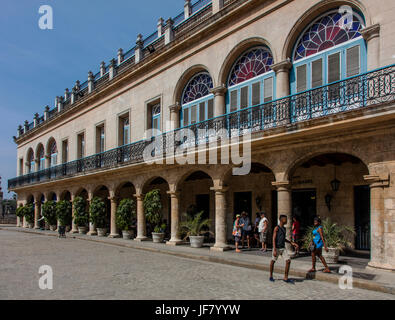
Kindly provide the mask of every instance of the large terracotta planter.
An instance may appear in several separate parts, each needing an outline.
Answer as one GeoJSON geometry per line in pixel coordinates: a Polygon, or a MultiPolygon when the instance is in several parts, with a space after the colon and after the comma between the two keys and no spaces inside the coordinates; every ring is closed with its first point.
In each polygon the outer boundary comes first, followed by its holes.
{"type": "Polygon", "coordinates": [[[164,233],[152,233],[152,238],[154,243],[163,243],[165,235],[164,233]]]}
{"type": "Polygon", "coordinates": [[[107,229],[105,228],[97,228],[97,235],[100,237],[105,237],[107,234],[107,229]]]}
{"type": "Polygon", "coordinates": [[[322,255],[325,259],[328,264],[334,264],[338,263],[339,260],[340,250],[336,248],[328,248],[329,252],[325,252],[327,251],[324,249],[322,251],[322,255]]]}
{"type": "Polygon", "coordinates": [[[132,236],[132,231],[128,230],[123,230],[122,233],[123,239],[128,240],[130,240],[132,236]]]}
{"type": "Polygon", "coordinates": [[[203,247],[204,241],[204,236],[191,236],[189,237],[190,241],[190,244],[192,248],[199,248],[203,247]]]}
{"type": "Polygon", "coordinates": [[[82,226],[83,227],[79,226],[78,229],[79,234],[86,234],[88,229],[86,228],[88,227],[82,226]]]}

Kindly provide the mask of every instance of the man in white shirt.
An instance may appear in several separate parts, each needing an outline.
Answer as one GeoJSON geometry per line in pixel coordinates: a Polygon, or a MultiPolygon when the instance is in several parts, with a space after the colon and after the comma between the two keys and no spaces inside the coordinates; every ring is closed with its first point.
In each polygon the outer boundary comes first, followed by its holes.
{"type": "Polygon", "coordinates": [[[261,252],[262,250],[264,254],[267,250],[267,242],[268,224],[268,220],[266,217],[266,216],[265,212],[262,212],[261,217],[261,219],[259,223],[258,229],[260,236],[260,242],[262,243],[262,247],[261,252]]]}

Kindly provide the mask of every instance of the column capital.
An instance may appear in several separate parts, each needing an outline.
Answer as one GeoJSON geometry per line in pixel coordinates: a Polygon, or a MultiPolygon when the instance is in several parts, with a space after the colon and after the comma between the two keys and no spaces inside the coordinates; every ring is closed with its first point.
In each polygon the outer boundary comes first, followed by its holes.
{"type": "Polygon", "coordinates": [[[390,176],[386,174],[381,174],[383,175],[366,175],[364,176],[364,180],[369,183],[371,188],[379,188],[389,187],[390,183],[390,176]]]}
{"type": "Polygon", "coordinates": [[[216,193],[226,193],[229,189],[229,187],[211,187],[210,190],[215,192],[216,193]]]}
{"type": "Polygon", "coordinates": [[[167,191],[167,194],[171,196],[173,198],[178,198],[180,196],[180,192],[178,191],[167,191]]]}
{"type": "Polygon", "coordinates": [[[292,68],[292,64],[289,58],[287,60],[274,64],[270,67],[276,73],[283,72],[287,72],[292,68]]]}
{"type": "Polygon", "coordinates": [[[210,92],[216,96],[224,96],[227,91],[227,87],[223,84],[221,85],[211,89],[210,92]]]}
{"type": "Polygon", "coordinates": [[[281,191],[285,190],[289,190],[291,187],[291,183],[288,181],[275,181],[271,183],[277,190],[281,191]]]}
{"type": "Polygon", "coordinates": [[[116,196],[111,196],[108,198],[111,202],[115,202],[115,203],[120,199],[116,196]]]}
{"type": "Polygon", "coordinates": [[[179,112],[181,109],[181,107],[179,103],[177,102],[174,104],[169,106],[169,109],[171,113],[179,112]]]}
{"type": "Polygon", "coordinates": [[[362,30],[361,33],[363,37],[367,42],[372,39],[380,36],[380,24],[375,24],[373,25],[368,27],[362,30]]]}
{"type": "Polygon", "coordinates": [[[134,197],[136,197],[138,201],[142,201],[144,198],[144,194],[134,194],[134,197]]]}

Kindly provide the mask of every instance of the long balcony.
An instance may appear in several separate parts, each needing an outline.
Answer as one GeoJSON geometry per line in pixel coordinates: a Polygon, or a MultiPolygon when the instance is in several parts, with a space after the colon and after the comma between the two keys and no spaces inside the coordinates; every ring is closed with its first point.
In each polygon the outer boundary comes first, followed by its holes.
{"type": "Polygon", "coordinates": [[[171,131],[146,140],[140,141],[101,153],[15,178],[8,181],[8,188],[12,190],[20,187],[82,175],[101,170],[112,169],[133,164],[143,163],[148,146],[156,145],[150,152],[152,157],[171,157],[187,148],[204,145],[217,140],[220,134],[227,133],[227,138],[249,134],[255,134],[283,127],[295,128],[293,125],[330,117],[337,114],[351,113],[356,110],[368,109],[382,105],[386,105],[395,101],[395,64],[377,70],[356,76],[324,86],[252,107],[241,110],[171,131]]]}

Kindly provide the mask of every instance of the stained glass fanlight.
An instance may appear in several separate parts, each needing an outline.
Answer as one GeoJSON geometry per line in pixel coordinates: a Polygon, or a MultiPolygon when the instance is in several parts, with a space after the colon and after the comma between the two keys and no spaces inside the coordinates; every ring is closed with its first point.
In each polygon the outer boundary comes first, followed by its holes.
{"type": "Polygon", "coordinates": [[[228,86],[232,86],[243,82],[265,73],[271,70],[270,66],[273,64],[273,57],[270,51],[267,47],[258,47],[252,49],[245,53],[237,60],[230,73],[228,82],[228,86]]]}
{"type": "Polygon", "coordinates": [[[307,28],[298,41],[294,53],[294,61],[298,60],[335,46],[356,38],[360,37],[363,26],[363,20],[356,12],[352,15],[345,15],[336,11],[327,14],[318,19],[307,28]]]}
{"type": "Polygon", "coordinates": [[[32,149],[30,149],[28,155],[28,160],[27,160],[30,164],[30,162],[34,162],[35,160],[34,153],[32,149]]]}
{"type": "Polygon", "coordinates": [[[40,159],[44,158],[44,148],[41,144],[40,146],[37,154],[38,159],[40,159]]]}
{"type": "Polygon", "coordinates": [[[206,96],[210,94],[210,91],[213,87],[213,82],[211,76],[206,72],[201,72],[194,76],[189,82],[185,88],[182,98],[182,103],[185,104],[206,96]]]}

